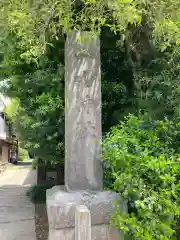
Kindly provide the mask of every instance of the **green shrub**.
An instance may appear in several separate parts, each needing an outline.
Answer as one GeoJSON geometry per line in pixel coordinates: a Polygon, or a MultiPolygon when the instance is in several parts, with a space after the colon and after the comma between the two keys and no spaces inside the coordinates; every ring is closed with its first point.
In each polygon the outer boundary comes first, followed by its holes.
{"type": "Polygon", "coordinates": [[[32,168],[35,169],[37,168],[38,162],[37,158],[36,158],[32,160],[32,168]]]}
{"type": "Polygon", "coordinates": [[[47,184],[49,185],[43,184],[38,184],[40,185],[36,185],[32,186],[29,190],[28,188],[26,195],[27,193],[27,195],[33,203],[45,203],[46,199],[46,193],[47,189],[49,189],[53,187],[53,185],[47,184]]]}
{"type": "Polygon", "coordinates": [[[29,159],[29,155],[27,150],[22,148],[19,148],[19,161],[24,161],[28,159],[29,159]]]}
{"type": "Polygon", "coordinates": [[[112,182],[111,188],[121,194],[127,203],[128,208],[128,212],[124,213],[118,209],[112,218],[111,223],[123,231],[125,235],[125,239],[152,240],[161,239],[166,240],[175,239],[175,232],[176,220],[180,214],[179,194],[180,188],[180,172],[179,149],[180,124],[176,124],[166,119],[163,121],[152,121],[144,116],[137,117],[130,114],[119,126],[113,128],[103,141],[103,145],[102,158],[107,166],[105,174],[106,181],[112,182]]]}

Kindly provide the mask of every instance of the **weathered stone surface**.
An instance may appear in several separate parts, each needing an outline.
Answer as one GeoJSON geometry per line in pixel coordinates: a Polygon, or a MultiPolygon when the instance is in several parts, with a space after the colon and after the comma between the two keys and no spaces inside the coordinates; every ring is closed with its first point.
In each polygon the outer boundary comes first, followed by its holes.
{"type": "Polygon", "coordinates": [[[100,160],[101,121],[101,84],[100,61],[100,42],[98,37],[93,37],[87,32],[75,32],[67,37],[65,53],[65,68],[66,66],[65,75],[65,183],[67,190],[102,190],[103,185],[102,176],[102,168],[100,160]]]}
{"type": "MultiPolygon", "coordinates": [[[[108,225],[104,224],[100,225],[93,225],[91,228],[91,230],[92,240],[123,240],[123,235],[118,230],[113,228],[108,225]]],[[[58,230],[50,229],[49,233],[49,237],[48,240],[75,240],[75,229],[73,228],[67,228],[58,230]]]]}
{"type": "Polygon", "coordinates": [[[80,205],[76,207],[75,220],[75,240],[92,240],[91,235],[91,215],[89,209],[84,205],[80,205]]]}
{"type": "Polygon", "coordinates": [[[123,206],[119,194],[110,191],[94,192],[68,192],[61,190],[57,186],[47,191],[47,208],[49,227],[51,229],[58,229],[74,227],[75,225],[75,216],[76,206],[81,205],[85,205],[90,210],[91,214],[91,221],[92,225],[101,224],[109,224],[110,218],[114,210],[114,201],[119,201],[121,206],[123,206]]]}

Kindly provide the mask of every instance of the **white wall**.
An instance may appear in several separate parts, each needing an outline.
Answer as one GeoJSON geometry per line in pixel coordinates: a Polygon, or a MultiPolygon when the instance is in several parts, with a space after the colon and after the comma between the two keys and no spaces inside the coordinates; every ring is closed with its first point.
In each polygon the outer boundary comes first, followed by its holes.
{"type": "Polygon", "coordinates": [[[0,139],[4,140],[8,138],[9,136],[9,130],[7,125],[4,119],[0,116],[0,139]]]}

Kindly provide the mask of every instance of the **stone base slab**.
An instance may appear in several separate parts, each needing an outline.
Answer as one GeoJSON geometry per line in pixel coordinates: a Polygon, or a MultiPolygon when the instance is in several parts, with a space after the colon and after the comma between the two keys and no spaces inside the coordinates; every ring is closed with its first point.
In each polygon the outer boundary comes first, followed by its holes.
{"type": "MultiPolygon", "coordinates": [[[[95,225],[91,227],[92,236],[92,240],[123,240],[123,235],[116,229],[114,229],[108,225],[102,224],[104,225],[95,225]]],[[[75,240],[75,229],[73,228],[66,228],[64,229],[56,230],[50,229],[49,232],[49,236],[48,240],[75,240]]]]}
{"type": "Polygon", "coordinates": [[[119,194],[111,191],[93,192],[86,191],[72,192],[66,192],[63,186],[56,186],[51,189],[47,190],[46,197],[47,213],[48,215],[49,229],[57,230],[67,228],[75,228],[75,216],[76,206],[81,205],[86,205],[90,211],[91,215],[91,225],[100,225],[104,224],[108,225],[111,217],[114,211],[114,202],[119,202],[119,206],[122,210],[126,210],[123,206],[122,201],[119,194]]]}
{"type": "Polygon", "coordinates": [[[118,202],[120,209],[126,211],[126,208],[122,201],[119,194],[110,191],[94,192],[87,191],[71,192],[67,192],[63,186],[56,186],[51,189],[47,190],[46,202],[47,208],[49,227],[49,236],[48,240],[75,240],[75,217],[76,207],[80,205],[86,205],[90,211],[91,215],[91,224],[92,240],[123,240],[123,234],[118,230],[113,228],[109,225],[110,219],[114,211],[114,202],[118,202]]]}

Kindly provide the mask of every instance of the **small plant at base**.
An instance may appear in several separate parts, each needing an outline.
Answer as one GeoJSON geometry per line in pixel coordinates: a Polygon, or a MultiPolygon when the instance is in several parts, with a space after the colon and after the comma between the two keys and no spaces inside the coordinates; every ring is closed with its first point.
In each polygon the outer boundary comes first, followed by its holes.
{"type": "Polygon", "coordinates": [[[31,187],[31,188],[27,190],[26,194],[30,199],[33,203],[45,203],[46,199],[46,191],[54,186],[49,184],[48,185],[46,184],[38,184],[40,185],[35,185],[31,187]]]}

